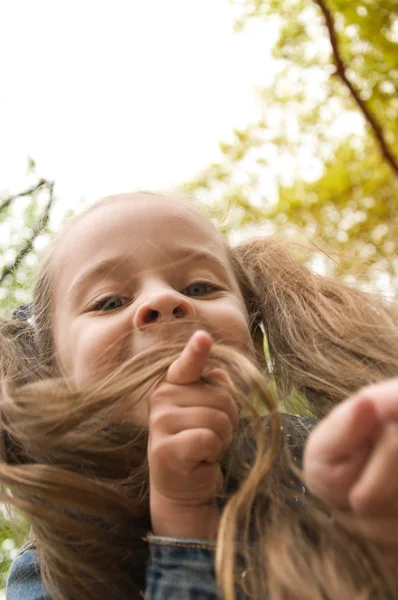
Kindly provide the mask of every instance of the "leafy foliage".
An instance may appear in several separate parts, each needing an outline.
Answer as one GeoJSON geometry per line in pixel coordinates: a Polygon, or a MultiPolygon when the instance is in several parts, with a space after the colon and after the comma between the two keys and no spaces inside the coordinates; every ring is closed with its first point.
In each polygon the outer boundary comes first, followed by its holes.
{"type": "Polygon", "coordinates": [[[0,198],[0,314],[10,315],[19,305],[29,302],[34,269],[37,265],[37,250],[46,240],[49,216],[54,202],[53,184],[43,179],[39,179],[28,189],[18,194],[0,198]]]}
{"type": "Polygon", "coordinates": [[[391,293],[397,294],[398,194],[398,0],[363,0],[358,4],[342,0],[269,0],[244,0],[232,2],[237,11],[237,28],[244,28],[253,18],[273,22],[279,33],[273,54],[280,67],[272,83],[261,90],[261,117],[242,130],[235,131],[231,140],[220,144],[221,158],[185,186],[189,192],[213,198],[220,215],[228,214],[223,223],[228,232],[247,226],[268,231],[282,229],[301,234],[321,245],[338,250],[340,258],[327,264],[330,271],[344,271],[353,263],[364,262],[359,276],[376,287],[381,284],[391,293]]]}
{"type": "Polygon", "coordinates": [[[0,589],[5,587],[6,578],[12,561],[20,548],[25,542],[28,536],[29,530],[29,525],[24,518],[16,514],[8,515],[5,513],[0,513],[0,589]]]}

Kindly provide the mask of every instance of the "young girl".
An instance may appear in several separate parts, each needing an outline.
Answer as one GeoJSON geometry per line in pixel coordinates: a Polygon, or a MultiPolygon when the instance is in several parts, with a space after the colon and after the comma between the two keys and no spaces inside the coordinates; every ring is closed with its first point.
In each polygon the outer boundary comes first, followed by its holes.
{"type": "Polygon", "coordinates": [[[270,239],[251,241],[231,250],[209,220],[179,200],[147,193],[106,198],[72,221],[55,239],[37,280],[29,320],[2,321],[0,350],[2,375],[2,460],[0,478],[7,500],[30,517],[33,537],[11,567],[7,592],[8,600],[138,598],[144,594],[149,599],[234,597],[279,600],[396,598],[398,539],[397,466],[398,379],[398,341],[396,315],[390,306],[337,282],[314,275],[296,262],[284,246],[270,239]],[[282,403],[301,398],[316,416],[326,416],[310,437],[304,456],[304,484],[298,467],[311,419],[281,415],[267,383],[271,375],[282,403]],[[269,362],[265,361],[263,330],[269,347],[269,362]]]}

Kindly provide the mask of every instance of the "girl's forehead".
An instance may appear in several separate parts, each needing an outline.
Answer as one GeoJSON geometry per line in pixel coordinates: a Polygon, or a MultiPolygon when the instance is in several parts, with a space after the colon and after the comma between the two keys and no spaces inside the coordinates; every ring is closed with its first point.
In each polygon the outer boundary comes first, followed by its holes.
{"type": "Polygon", "coordinates": [[[143,194],[126,196],[121,199],[117,197],[108,203],[96,206],[75,221],[60,238],[55,248],[54,261],[56,270],[71,266],[71,262],[78,265],[90,260],[101,254],[133,253],[144,246],[155,246],[159,249],[193,245],[197,248],[202,246],[227,260],[226,249],[222,236],[214,227],[209,219],[178,199],[143,194]]]}

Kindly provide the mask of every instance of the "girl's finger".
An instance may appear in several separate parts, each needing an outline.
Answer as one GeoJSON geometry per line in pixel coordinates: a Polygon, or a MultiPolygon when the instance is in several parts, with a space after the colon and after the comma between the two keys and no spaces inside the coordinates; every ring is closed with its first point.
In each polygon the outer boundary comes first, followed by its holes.
{"type": "Polygon", "coordinates": [[[305,481],[309,489],[317,496],[330,506],[344,506],[348,507],[350,491],[358,479],[372,451],[373,441],[377,434],[378,422],[372,403],[364,402],[348,401],[335,409],[310,435],[305,449],[303,465],[305,481]]]}
{"type": "Polygon", "coordinates": [[[219,436],[209,429],[200,427],[198,428],[185,430],[163,439],[157,444],[153,444],[152,451],[152,463],[156,457],[158,466],[162,468],[164,473],[173,473],[178,472],[182,477],[186,476],[202,462],[215,463],[219,461],[223,454],[224,450],[224,445],[219,436]]]}
{"type": "Polygon", "coordinates": [[[387,422],[394,421],[398,422],[398,378],[394,378],[375,384],[366,387],[359,391],[355,398],[366,400],[374,403],[375,409],[381,421],[387,422]]]}
{"type": "Polygon", "coordinates": [[[169,367],[166,378],[166,382],[179,385],[190,384],[199,381],[202,376],[208,357],[213,342],[211,337],[206,331],[196,331],[191,337],[178,359],[169,367]]]}
{"type": "Polygon", "coordinates": [[[235,425],[231,419],[227,411],[205,406],[198,407],[193,406],[189,408],[174,408],[167,413],[161,412],[153,418],[150,424],[152,431],[156,429],[162,433],[168,435],[175,435],[183,431],[201,428],[208,429],[216,434],[220,439],[225,450],[229,447],[233,434],[233,428],[235,425]]]}
{"type": "Polygon", "coordinates": [[[230,379],[226,372],[219,368],[216,368],[206,373],[206,377],[210,379],[215,380],[221,381],[225,383],[230,383],[230,379]]]}
{"type": "Polygon", "coordinates": [[[189,393],[181,386],[177,390],[175,384],[163,383],[161,387],[153,394],[148,403],[149,413],[149,425],[151,430],[155,429],[165,433],[169,433],[174,430],[173,422],[178,422],[179,416],[184,412],[190,414],[194,410],[204,408],[215,410],[225,414],[235,430],[238,425],[239,419],[239,413],[235,402],[232,395],[227,390],[214,388],[209,386],[204,386],[200,383],[190,384],[189,389],[189,393]]]}
{"type": "Polygon", "coordinates": [[[333,463],[348,459],[358,449],[373,439],[379,429],[380,423],[374,404],[366,398],[357,398],[343,403],[334,409],[314,430],[309,437],[305,453],[305,457],[310,454],[317,457],[320,461],[333,463]]]}
{"type": "Polygon", "coordinates": [[[354,511],[361,515],[365,515],[389,511],[393,506],[395,508],[398,520],[398,479],[397,475],[398,455],[398,424],[394,423],[384,427],[373,452],[358,481],[350,492],[350,503],[354,511]]]}

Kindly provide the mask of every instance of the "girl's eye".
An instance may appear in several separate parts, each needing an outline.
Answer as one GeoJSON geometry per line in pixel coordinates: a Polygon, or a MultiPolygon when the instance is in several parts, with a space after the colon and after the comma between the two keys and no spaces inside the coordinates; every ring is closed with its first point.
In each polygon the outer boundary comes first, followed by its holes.
{"type": "Polygon", "coordinates": [[[215,286],[209,284],[204,282],[195,282],[186,288],[183,293],[186,295],[195,297],[202,296],[209,294],[215,291],[215,286]]]}
{"type": "Polygon", "coordinates": [[[100,300],[96,302],[93,308],[94,311],[100,311],[102,312],[114,310],[119,308],[125,304],[126,300],[120,296],[116,295],[114,296],[110,296],[106,298],[100,300]]]}

